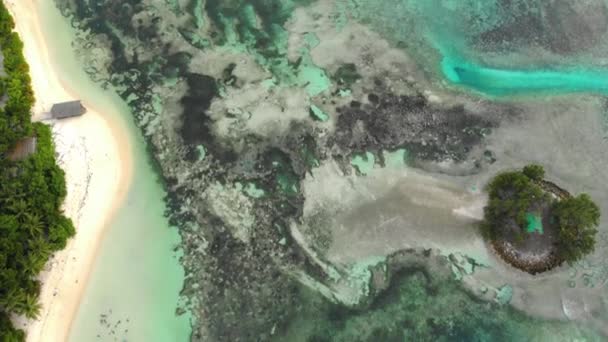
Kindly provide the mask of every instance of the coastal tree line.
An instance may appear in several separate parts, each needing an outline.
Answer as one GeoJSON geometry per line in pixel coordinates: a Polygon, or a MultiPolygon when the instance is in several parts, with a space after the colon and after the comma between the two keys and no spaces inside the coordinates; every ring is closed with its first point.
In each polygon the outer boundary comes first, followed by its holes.
{"type": "Polygon", "coordinates": [[[37,317],[40,311],[39,297],[41,285],[37,277],[53,253],[64,248],[68,238],[74,235],[75,231],[72,222],[62,214],[61,205],[66,195],[66,186],[63,172],[56,163],[51,131],[49,127],[41,123],[31,123],[31,110],[34,100],[28,66],[23,55],[23,44],[14,30],[14,23],[4,4],[0,1],[0,47],[4,58],[3,65],[6,76],[0,78],[0,98],[4,97],[6,101],[0,108],[0,341],[6,342],[21,341],[25,339],[24,332],[14,327],[10,319],[10,315],[24,315],[29,318],[37,317]],[[37,141],[35,153],[21,160],[12,160],[8,157],[11,150],[23,139],[29,137],[36,137],[37,141]]]}

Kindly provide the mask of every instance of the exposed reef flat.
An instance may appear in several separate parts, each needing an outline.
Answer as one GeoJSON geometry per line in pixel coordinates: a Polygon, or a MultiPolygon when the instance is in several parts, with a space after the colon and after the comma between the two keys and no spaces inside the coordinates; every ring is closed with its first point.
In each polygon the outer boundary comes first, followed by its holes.
{"type": "MultiPolygon", "coordinates": [[[[558,105],[531,101],[523,106],[506,101],[497,103],[445,91],[441,84],[430,82],[401,44],[395,43],[354,19],[353,1],[220,1],[162,3],[147,1],[111,1],[101,5],[58,0],[58,6],[80,33],[75,45],[93,78],[116,91],[129,103],[154,155],[169,192],[169,217],[181,230],[187,279],[183,294],[197,319],[194,340],[284,340],[287,336],[312,337],[343,336],[334,340],[346,340],[358,332],[362,340],[391,335],[397,320],[379,314],[395,309],[383,296],[394,289],[405,302],[423,300],[408,307],[415,313],[438,303],[431,294],[441,292],[452,305],[449,288],[469,287],[458,294],[474,304],[437,312],[438,318],[416,318],[401,311],[395,316],[407,321],[401,335],[432,339],[434,330],[446,336],[503,338],[522,331],[549,339],[569,324],[554,322],[535,332],[521,313],[499,306],[510,302],[520,309],[549,318],[566,319],[561,303],[563,290],[575,292],[581,300],[604,313],[601,302],[592,303],[599,290],[581,286],[569,289],[565,272],[558,273],[552,281],[549,301],[538,280],[509,270],[494,261],[474,227],[484,200],[478,189],[500,165],[511,167],[542,155],[560,180],[585,186],[565,156],[580,144],[571,142],[583,137],[590,149],[575,157],[594,155],[601,170],[606,153],[598,141],[597,116],[576,117],[576,112],[598,113],[597,101],[573,102],[583,107],[557,112],[558,105]],[[404,253],[404,259],[424,260],[412,278],[403,275],[390,256],[412,248],[438,249],[443,257],[434,252],[404,253]],[[376,330],[362,334],[359,322],[364,319],[379,322],[376,330]],[[581,132],[565,134],[566,125],[576,118],[581,132]],[[313,329],[304,329],[298,322],[309,312],[313,329]],[[492,311],[474,303],[477,297],[487,299],[492,311]],[[507,332],[486,321],[509,322],[507,332]],[[459,330],[460,316],[470,316],[470,321],[459,330]],[[430,287],[434,274],[448,274],[430,287]],[[445,286],[449,277],[462,280],[445,286]],[[534,145],[528,150],[520,147],[529,142],[534,145]]],[[[588,332],[571,329],[573,335],[586,336],[588,332]]],[[[600,269],[597,282],[608,274],[600,269]]]]}

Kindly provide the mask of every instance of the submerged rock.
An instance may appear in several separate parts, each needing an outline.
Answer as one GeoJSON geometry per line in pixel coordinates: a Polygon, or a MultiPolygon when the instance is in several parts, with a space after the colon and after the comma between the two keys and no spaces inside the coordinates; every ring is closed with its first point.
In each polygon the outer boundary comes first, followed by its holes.
{"type": "Polygon", "coordinates": [[[509,285],[505,285],[496,290],[496,300],[499,304],[504,305],[508,304],[511,300],[513,295],[513,290],[511,286],[509,285]]]}

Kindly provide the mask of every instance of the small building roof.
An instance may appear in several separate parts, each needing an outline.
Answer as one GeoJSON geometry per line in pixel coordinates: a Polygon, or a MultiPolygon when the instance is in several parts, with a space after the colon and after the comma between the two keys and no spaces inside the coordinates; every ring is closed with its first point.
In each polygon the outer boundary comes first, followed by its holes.
{"type": "Polygon", "coordinates": [[[59,119],[77,116],[83,115],[86,112],[86,108],[82,105],[81,101],[77,100],[78,101],[71,101],[59,103],[54,104],[51,109],[51,113],[53,118],[59,119]]]}
{"type": "Polygon", "coordinates": [[[526,215],[527,226],[526,230],[528,233],[532,233],[536,232],[540,234],[544,233],[542,222],[542,218],[538,214],[529,212],[526,215]]]}
{"type": "Polygon", "coordinates": [[[37,138],[35,137],[29,137],[18,141],[14,148],[8,153],[7,158],[12,161],[17,161],[22,160],[35,153],[36,152],[37,138]]]}

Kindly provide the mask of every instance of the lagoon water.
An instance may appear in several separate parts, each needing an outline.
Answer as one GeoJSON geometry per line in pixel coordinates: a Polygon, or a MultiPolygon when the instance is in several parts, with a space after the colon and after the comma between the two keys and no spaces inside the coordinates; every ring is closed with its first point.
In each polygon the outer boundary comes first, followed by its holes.
{"type": "MultiPolygon", "coordinates": [[[[472,0],[462,1],[440,0],[387,0],[382,2],[361,1],[360,15],[371,22],[373,27],[400,44],[407,44],[409,51],[418,53],[438,79],[442,78],[466,91],[470,90],[492,97],[533,94],[593,93],[605,95],[608,91],[608,70],[605,66],[606,43],[602,40],[588,48],[562,54],[547,51],[547,41],[551,31],[546,27],[541,29],[517,23],[522,18],[535,18],[549,2],[537,1],[515,1],[510,4],[494,0],[482,1],[472,0]],[[494,41],[486,35],[494,30],[505,30],[495,35],[494,41]]],[[[581,3],[597,3],[602,1],[581,1],[581,3]]],[[[570,30],[577,29],[579,25],[571,25],[570,30]]],[[[553,42],[552,45],[569,44],[553,42]]],[[[576,16],[576,12],[569,15],[576,16]]]]}
{"type": "Polygon", "coordinates": [[[176,309],[185,274],[178,261],[178,256],[174,250],[180,240],[177,230],[169,225],[164,215],[164,193],[156,175],[150,164],[143,140],[132,121],[128,107],[112,92],[103,90],[89,79],[71,49],[72,33],[68,20],[61,16],[51,0],[38,2],[44,32],[52,32],[53,37],[47,37],[51,58],[60,72],[60,76],[70,84],[79,96],[102,110],[102,114],[112,115],[126,127],[131,137],[133,161],[133,181],[123,204],[108,227],[95,262],[77,314],[73,322],[70,337],[70,341],[188,341],[190,334],[190,319],[188,315],[176,316],[176,309]]]}
{"type": "MultiPolygon", "coordinates": [[[[91,274],[90,281],[71,331],[71,341],[123,341],[187,341],[190,334],[189,316],[175,317],[175,311],[184,276],[173,249],[179,242],[177,231],[171,228],[164,217],[163,192],[147,160],[144,144],[130,119],[130,113],[122,101],[89,81],[70,51],[69,44],[72,38],[68,23],[53,6],[51,1],[46,1],[42,10],[46,27],[53,28],[53,39],[48,40],[56,51],[55,58],[73,83],[78,85],[79,93],[102,108],[112,106],[127,126],[133,138],[135,165],[134,180],[123,208],[119,211],[106,236],[91,274]]],[[[493,97],[546,93],[591,92],[605,94],[608,90],[607,73],[597,66],[581,64],[580,68],[558,65],[551,67],[523,63],[523,59],[506,62],[502,57],[493,64],[492,56],[474,50],[466,39],[467,34],[478,34],[501,20],[496,1],[482,1],[385,0],[359,2],[362,19],[368,19],[373,28],[400,42],[408,42],[411,51],[427,56],[426,67],[434,70],[438,80],[445,79],[458,90],[473,91],[493,97]],[[476,27],[467,27],[461,23],[474,17],[483,18],[476,27]],[[368,14],[374,18],[364,18],[368,14]]],[[[326,304],[308,317],[299,318],[309,324],[317,319],[320,332],[330,331],[351,341],[349,327],[358,336],[357,328],[385,320],[387,327],[392,327],[398,316],[413,320],[443,303],[442,313],[458,315],[444,319],[460,322],[463,336],[481,336],[501,330],[512,340],[551,340],[573,340],[585,335],[576,329],[574,324],[534,321],[517,312],[504,308],[495,311],[488,305],[472,300],[463,292],[459,294],[448,284],[440,296],[426,294],[423,281],[415,278],[395,287],[389,297],[396,311],[380,310],[344,317],[335,322],[325,319],[326,304]],[[421,311],[409,310],[411,301],[421,311]],[[343,322],[350,322],[345,329],[343,322]]],[[[505,163],[514,163],[504,152],[505,163]]],[[[429,322],[440,318],[432,317],[420,321],[429,322]]],[[[541,157],[530,152],[531,159],[541,157]]],[[[293,331],[302,332],[298,325],[293,331]]],[[[556,302],[562,299],[554,295],[556,302]]],[[[598,337],[587,340],[602,340],[598,337]]]]}
{"type": "Polygon", "coordinates": [[[443,73],[448,80],[455,84],[467,87],[484,94],[492,96],[523,95],[533,93],[546,93],[546,94],[583,92],[603,94],[608,93],[608,70],[588,70],[582,69],[560,70],[523,70],[486,67],[446,56],[441,63],[443,73]]]}

